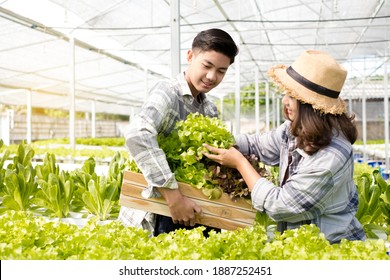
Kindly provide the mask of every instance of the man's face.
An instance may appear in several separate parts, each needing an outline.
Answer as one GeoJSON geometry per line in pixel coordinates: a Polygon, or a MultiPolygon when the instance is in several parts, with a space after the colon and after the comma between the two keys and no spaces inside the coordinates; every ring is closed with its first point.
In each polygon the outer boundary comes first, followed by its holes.
{"type": "Polygon", "coordinates": [[[228,57],[221,53],[213,51],[201,52],[198,50],[189,50],[187,54],[187,59],[189,66],[186,72],[186,79],[190,87],[193,96],[197,96],[200,92],[206,93],[217,86],[221,82],[225,75],[227,70],[230,65],[230,60],[228,57]]]}

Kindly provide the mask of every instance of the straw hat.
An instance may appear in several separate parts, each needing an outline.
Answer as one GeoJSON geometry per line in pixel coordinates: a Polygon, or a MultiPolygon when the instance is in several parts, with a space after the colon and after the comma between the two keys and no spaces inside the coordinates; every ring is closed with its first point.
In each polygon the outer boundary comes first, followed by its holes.
{"type": "Polygon", "coordinates": [[[339,64],[326,52],[315,50],[307,50],[301,54],[295,62],[289,67],[282,65],[277,65],[271,68],[268,72],[269,76],[277,83],[284,92],[303,103],[311,104],[314,109],[326,114],[341,114],[347,111],[345,103],[339,96],[345,81],[348,72],[339,64]]]}

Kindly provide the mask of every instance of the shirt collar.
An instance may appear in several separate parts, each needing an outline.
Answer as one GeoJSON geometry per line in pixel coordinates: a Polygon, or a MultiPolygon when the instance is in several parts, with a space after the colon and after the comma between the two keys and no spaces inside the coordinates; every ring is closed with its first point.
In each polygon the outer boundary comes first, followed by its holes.
{"type": "Polygon", "coordinates": [[[309,157],[309,156],[303,149],[299,148],[298,147],[295,151],[303,157],[309,157]]]}
{"type": "MultiPolygon", "coordinates": [[[[184,71],[180,73],[179,73],[176,78],[180,85],[183,91],[182,92],[183,96],[188,95],[189,95],[193,98],[190,88],[185,78],[185,73],[184,71]]],[[[206,97],[205,93],[201,93],[200,92],[199,97],[202,102],[204,101],[206,97]]]]}
{"type": "Polygon", "coordinates": [[[182,93],[184,97],[184,95],[188,95],[192,96],[192,94],[189,86],[185,78],[185,72],[182,72],[178,74],[176,78],[180,85],[182,89],[182,93]]]}

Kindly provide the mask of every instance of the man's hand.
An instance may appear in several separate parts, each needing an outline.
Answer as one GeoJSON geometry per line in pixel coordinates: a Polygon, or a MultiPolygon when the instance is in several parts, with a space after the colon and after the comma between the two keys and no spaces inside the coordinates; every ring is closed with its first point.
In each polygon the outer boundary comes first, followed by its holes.
{"type": "Polygon", "coordinates": [[[194,201],[182,195],[179,189],[173,189],[175,190],[164,188],[157,188],[158,190],[165,199],[169,207],[172,219],[175,224],[177,223],[182,224],[186,226],[194,226],[196,222],[196,215],[202,215],[202,211],[201,207],[197,205],[194,201]]]}

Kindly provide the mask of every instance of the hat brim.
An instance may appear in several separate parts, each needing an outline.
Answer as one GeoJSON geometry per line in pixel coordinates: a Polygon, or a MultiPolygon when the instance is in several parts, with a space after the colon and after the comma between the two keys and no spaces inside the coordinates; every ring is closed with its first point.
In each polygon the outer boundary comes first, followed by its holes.
{"type": "Polygon", "coordinates": [[[286,71],[287,67],[286,65],[277,65],[270,68],[268,72],[269,77],[279,86],[282,91],[286,93],[290,96],[298,100],[303,103],[311,104],[314,109],[319,111],[325,114],[342,114],[346,112],[346,105],[344,101],[340,98],[333,98],[322,95],[308,89],[296,81],[288,75],[286,71]]]}

